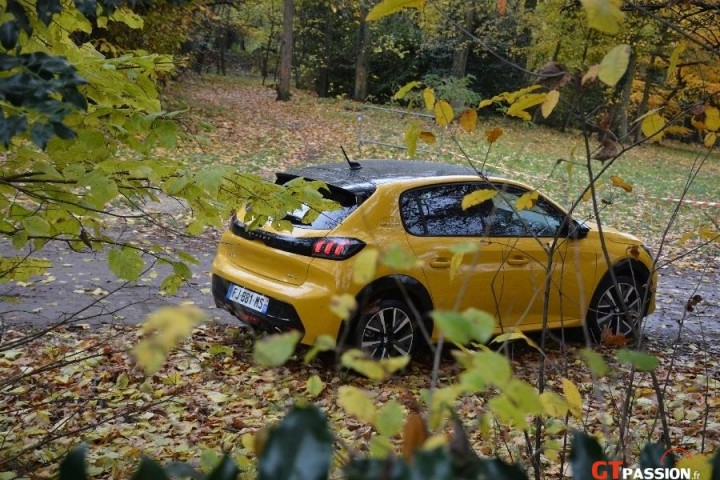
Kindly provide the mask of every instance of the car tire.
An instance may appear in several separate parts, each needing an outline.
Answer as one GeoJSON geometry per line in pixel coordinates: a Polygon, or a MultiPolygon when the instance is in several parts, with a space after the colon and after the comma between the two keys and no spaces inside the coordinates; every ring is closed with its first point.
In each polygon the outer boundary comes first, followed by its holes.
{"type": "Polygon", "coordinates": [[[379,359],[398,356],[411,355],[420,342],[421,334],[417,320],[409,307],[404,303],[397,300],[386,299],[373,302],[361,311],[355,328],[354,345],[373,359],[379,359]]]}
{"type": "Polygon", "coordinates": [[[617,290],[610,276],[606,276],[599,284],[593,296],[586,319],[586,323],[590,337],[595,343],[600,343],[603,330],[609,328],[613,336],[623,335],[627,338],[633,338],[638,329],[641,320],[645,313],[645,306],[643,300],[643,283],[640,278],[635,278],[623,273],[615,276],[623,299],[628,310],[628,315],[624,314],[617,290]]]}

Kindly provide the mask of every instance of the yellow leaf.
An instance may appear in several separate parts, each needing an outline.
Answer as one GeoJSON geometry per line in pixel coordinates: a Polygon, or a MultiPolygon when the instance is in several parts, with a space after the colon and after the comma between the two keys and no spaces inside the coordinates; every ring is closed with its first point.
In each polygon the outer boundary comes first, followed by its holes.
{"type": "Polygon", "coordinates": [[[493,128],[493,129],[486,131],[485,135],[487,140],[489,144],[493,144],[504,133],[502,129],[498,127],[493,128]]]}
{"type": "Polygon", "coordinates": [[[355,310],[357,306],[355,297],[346,293],[341,295],[334,295],[331,299],[329,307],[330,311],[342,319],[349,319],[351,315],[355,310]]]}
{"type": "Polygon", "coordinates": [[[318,375],[313,375],[307,380],[306,385],[306,390],[308,394],[311,398],[317,397],[324,389],[326,384],[322,381],[318,375]]]}
{"type": "Polygon", "coordinates": [[[615,186],[621,188],[627,192],[630,193],[633,189],[632,185],[631,185],[624,181],[621,177],[615,175],[610,177],[610,179],[614,187],[615,186]]]}
{"type": "Polygon", "coordinates": [[[352,279],[355,284],[364,285],[370,282],[373,278],[375,274],[379,253],[377,249],[373,248],[367,248],[356,255],[355,260],[352,279]]]}
{"type": "Polygon", "coordinates": [[[436,101],[435,94],[433,88],[427,87],[423,92],[423,97],[425,104],[427,110],[433,111],[436,101]]]}
{"type": "Polygon", "coordinates": [[[710,455],[699,454],[681,458],[675,467],[682,469],[686,468],[691,469],[690,478],[704,480],[709,480],[716,477],[717,472],[713,475],[710,455]]]}
{"type": "Polygon", "coordinates": [[[413,89],[421,85],[421,81],[411,81],[402,87],[396,92],[392,98],[395,100],[400,100],[404,98],[406,94],[410,92],[413,89]]]}
{"type": "Polygon", "coordinates": [[[707,107],[705,110],[705,122],[704,122],[706,129],[716,132],[720,127],[720,112],[717,108],[713,107],[707,107]]]}
{"type": "Polygon", "coordinates": [[[420,132],[419,137],[422,141],[428,144],[431,144],[436,142],[436,136],[432,133],[427,131],[424,131],[420,132]]]}
{"type": "Polygon", "coordinates": [[[716,133],[712,132],[709,132],[705,137],[704,141],[704,145],[708,148],[713,148],[718,138],[716,133]]]}
{"type": "Polygon", "coordinates": [[[461,264],[464,256],[463,252],[458,252],[452,255],[449,273],[451,282],[454,279],[461,264]]]}
{"type": "Polygon", "coordinates": [[[409,158],[414,158],[416,154],[417,148],[417,142],[421,132],[419,125],[415,123],[411,123],[407,128],[405,132],[405,141],[407,148],[407,153],[409,158]]]}
{"type": "Polygon", "coordinates": [[[567,402],[560,396],[547,390],[538,396],[543,407],[544,412],[549,416],[559,418],[565,417],[569,409],[567,402]]]}
{"type": "Polygon", "coordinates": [[[368,357],[361,351],[357,349],[350,349],[341,355],[341,362],[343,366],[354,370],[372,380],[383,380],[389,377],[393,373],[406,367],[411,357],[409,356],[402,356],[386,358],[379,360],[373,360],[368,357]]]}
{"type": "Polygon", "coordinates": [[[592,28],[607,34],[614,35],[619,32],[624,15],[620,9],[620,0],[580,0],[588,17],[588,25],[592,28]]]}
{"type": "Polygon", "coordinates": [[[494,97],[493,96],[493,101],[504,100],[510,104],[514,103],[516,101],[521,97],[541,88],[543,88],[542,85],[536,84],[513,92],[504,92],[494,97]]]}
{"type": "Polygon", "coordinates": [[[516,210],[528,210],[534,208],[536,204],[540,194],[536,191],[532,191],[524,194],[516,201],[515,206],[516,210]]]}
{"type": "Polygon", "coordinates": [[[371,399],[367,395],[364,391],[356,387],[350,386],[341,386],[338,391],[338,398],[337,403],[346,413],[355,417],[359,420],[364,423],[370,424],[374,423],[377,415],[377,410],[371,399]]]}
{"type": "Polygon", "coordinates": [[[530,114],[525,110],[527,109],[543,103],[547,97],[547,93],[534,93],[530,94],[527,94],[520,97],[508,108],[507,115],[518,117],[527,121],[531,119],[530,114]]]}
{"type": "Polygon", "coordinates": [[[666,123],[663,117],[656,113],[654,113],[644,118],[641,124],[641,128],[643,133],[646,137],[655,141],[660,141],[664,135],[664,130],[666,123]]]}
{"type": "Polygon", "coordinates": [[[366,17],[366,21],[373,21],[395,13],[407,8],[415,8],[419,9],[423,7],[426,1],[422,0],[383,0],[370,11],[366,17]]]}
{"type": "Polygon", "coordinates": [[[622,44],[614,47],[607,53],[601,62],[598,71],[598,78],[608,86],[615,86],[626,72],[629,63],[631,48],[628,44],[622,44]]]}
{"type": "Polygon", "coordinates": [[[705,226],[702,226],[698,231],[700,238],[707,240],[717,240],[720,235],[720,231],[718,231],[713,228],[705,226]]]}
{"type": "Polygon", "coordinates": [[[493,99],[486,99],[479,102],[478,108],[483,108],[488,106],[492,104],[496,101],[494,97],[493,99]]]}
{"type": "Polygon", "coordinates": [[[522,340],[526,342],[529,346],[535,349],[542,354],[545,355],[544,353],[537,343],[528,337],[522,332],[516,329],[515,331],[507,333],[501,334],[495,337],[490,343],[502,343],[515,340],[522,340]]]}
{"type": "Polygon", "coordinates": [[[562,378],[563,388],[563,392],[569,407],[570,413],[578,419],[582,419],[582,414],[583,404],[581,395],[577,387],[573,382],[566,378],[562,378]]]}
{"type": "Polygon", "coordinates": [[[497,190],[485,189],[479,189],[464,196],[461,206],[464,211],[471,207],[482,203],[493,198],[497,194],[497,190]]]}
{"type": "Polygon", "coordinates": [[[587,72],[582,78],[581,82],[581,86],[583,86],[589,81],[595,80],[598,76],[599,68],[599,64],[595,64],[590,67],[587,72]]]}
{"type": "Polygon", "coordinates": [[[467,108],[461,115],[459,121],[460,125],[466,133],[470,133],[476,129],[478,116],[476,110],[472,108],[467,108]]]}
{"type": "Polygon", "coordinates": [[[559,100],[560,96],[560,92],[556,90],[551,90],[547,95],[541,107],[541,112],[544,118],[547,118],[552,112],[556,106],[559,100]]]}
{"type": "Polygon", "coordinates": [[[671,83],[675,80],[677,67],[680,57],[686,48],[684,43],[679,43],[673,50],[670,57],[669,65],[667,71],[667,83],[671,83]]]}
{"type": "Polygon", "coordinates": [[[443,100],[435,102],[434,108],[435,120],[437,124],[443,127],[449,125],[452,121],[454,117],[454,113],[452,108],[449,103],[443,100]]]}
{"type": "Polygon", "coordinates": [[[141,328],[145,338],[138,343],[134,350],[134,355],[138,364],[142,366],[148,375],[155,373],[164,363],[166,355],[181,341],[190,335],[194,327],[204,320],[205,315],[199,308],[189,305],[164,307],[152,313],[143,324],[141,328]]]}

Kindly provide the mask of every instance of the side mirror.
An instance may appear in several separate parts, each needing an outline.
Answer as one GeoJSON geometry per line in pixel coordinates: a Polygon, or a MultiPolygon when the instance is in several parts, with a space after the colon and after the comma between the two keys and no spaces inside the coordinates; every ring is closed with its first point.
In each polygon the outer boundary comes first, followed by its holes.
{"type": "Polygon", "coordinates": [[[581,239],[586,237],[590,229],[586,224],[578,222],[570,217],[567,217],[561,228],[560,236],[573,239],[581,239]]]}

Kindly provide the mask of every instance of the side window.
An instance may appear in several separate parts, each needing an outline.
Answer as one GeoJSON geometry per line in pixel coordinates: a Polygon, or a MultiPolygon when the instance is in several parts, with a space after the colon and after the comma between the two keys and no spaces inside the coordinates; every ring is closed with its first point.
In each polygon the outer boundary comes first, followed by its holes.
{"type": "Polygon", "coordinates": [[[414,189],[403,193],[400,198],[400,210],[403,222],[408,233],[418,236],[474,236],[486,234],[486,222],[487,216],[493,210],[490,201],[463,211],[461,204],[464,196],[483,186],[477,183],[459,183],[438,185],[414,189]]]}
{"type": "Polygon", "coordinates": [[[506,237],[527,237],[531,236],[546,237],[554,236],[564,221],[564,214],[541,197],[532,209],[515,211],[514,206],[518,200],[526,191],[516,187],[508,187],[493,198],[494,210],[494,215],[489,228],[491,236],[506,237]]]}

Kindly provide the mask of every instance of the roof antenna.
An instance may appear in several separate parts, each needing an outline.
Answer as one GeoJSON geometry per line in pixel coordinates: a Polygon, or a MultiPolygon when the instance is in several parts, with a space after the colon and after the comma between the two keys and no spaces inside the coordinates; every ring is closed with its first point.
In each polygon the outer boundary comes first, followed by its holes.
{"type": "Polygon", "coordinates": [[[357,170],[362,169],[362,166],[357,162],[350,160],[349,156],[347,154],[342,145],[340,147],[343,154],[346,160],[349,165],[351,170],[357,170]]]}

